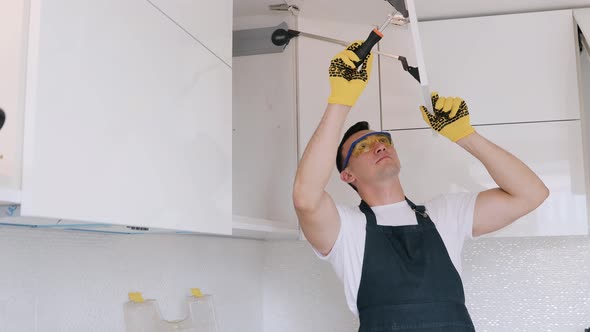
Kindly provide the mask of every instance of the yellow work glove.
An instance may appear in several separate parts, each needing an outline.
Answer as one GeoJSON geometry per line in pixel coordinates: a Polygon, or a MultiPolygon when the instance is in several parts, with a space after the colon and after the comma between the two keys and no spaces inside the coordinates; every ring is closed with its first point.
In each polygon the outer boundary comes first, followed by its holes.
{"type": "Polygon", "coordinates": [[[362,64],[362,69],[358,71],[354,63],[361,60],[354,52],[364,41],[356,41],[351,44],[343,51],[337,54],[331,61],[329,69],[329,77],[331,88],[331,94],[328,99],[328,103],[335,104],[340,104],[349,106],[353,106],[363,91],[366,86],[371,73],[373,57],[370,53],[362,64]]]}
{"type": "Polygon", "coordinates": [[[444,136],[455,142],[469,135],[475,131],[471,124],[467,104],[461,98],[443,97],[439,97],[437,92],[433,92],[431,98],[434,111],[434,115],[430,114],[424,106],[420,106],[423,118],[432,128],[444,136]]]}

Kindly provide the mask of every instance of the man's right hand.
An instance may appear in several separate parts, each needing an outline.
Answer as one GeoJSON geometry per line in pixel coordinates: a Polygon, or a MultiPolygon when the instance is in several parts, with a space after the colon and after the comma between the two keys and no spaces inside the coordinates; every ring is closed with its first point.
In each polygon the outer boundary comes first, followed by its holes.
{"type": "Polygon", "coordinates": [[[355,41],[344,50],[336,55],[331,61],[329,71],[331,90],[331,94],[328,100],[329,104],[339,104],[349,106],[353,106],[365,88],[369,79],[372,67],[373,55],[369,54],[362,64],[362,68],[359,72],[354,63],[360,61],[359,57],[353,51],[362,45],[363,41],[355,41]]]}

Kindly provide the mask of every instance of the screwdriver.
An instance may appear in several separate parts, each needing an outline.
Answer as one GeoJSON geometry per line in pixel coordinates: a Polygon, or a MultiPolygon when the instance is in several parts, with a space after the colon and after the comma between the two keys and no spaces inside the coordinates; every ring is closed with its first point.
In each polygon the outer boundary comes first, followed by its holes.
{"type": "Polygon", "coordinates": [[[391,22],[394,18],[394,15],[398,12],[391,14],[389,14],[385,22],[378,28],[373,29],[366,40],[362,43],[360,47],[353,52],[358,56],[360,60],[354,63],[360,72],[362,64],[371,51],[375,44],[381,40],[383,36],[383,32],[391,22]]]}

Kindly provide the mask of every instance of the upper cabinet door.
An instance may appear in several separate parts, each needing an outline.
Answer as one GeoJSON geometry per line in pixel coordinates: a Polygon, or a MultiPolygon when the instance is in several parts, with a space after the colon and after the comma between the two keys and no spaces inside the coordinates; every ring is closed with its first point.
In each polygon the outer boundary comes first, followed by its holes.
{"type": "Polygon", "coordinates": [[[204,1],[188,0],[147,0],[147,2],[189,34],[205,47],[209,49],[218,56],[225,62],[231,65],[232,59],[232,43],[233,1],[227,0],[204,1]]]}
{"type": "MultiPolygon", "coordinates": [[[[471,119],[473,124],[509,123],[574,119],[580,119],[580,111],[576,67],[576,32],[573,22],[571,10],[554,11],[425,22],[419,23],[427,72],[431,90],[446,95],[459,96],[467,100],[472,111],[471,119]]],[[[384,129],[419,128],[426,126],[417,107],[422,103],[419,85],[412,77],[402,70],[399,62],[388,60],[381,63],[382,99],[384,129]]],[[[395,54],[406,55],[411,66],[416,64],[408,28],[391,26],[381,42],[381,50],[395,54]]]]}
{"type": "Polygon", "coordinates": [[[0,202],[19,203],[18,194],[21,188],[21,163],[22,141],[22,118],[24,106],[24,85],[25,79],[26,39],[26,7],[24,1],[1,1],[0,6],[0,43],[1,47],[0,56],[0,107],[4,116],[4,123],[0,129],[0,202]]]}
{"type": "Polygon", "coordinates": [[[28,98],[26,117],[22,215],[27,215],[227,234],[231,234],[231,88],[231,68],[194,40],[146,1],[132,0],[79,1],[59,0],[34,1],[32,5],[28,98]]]}

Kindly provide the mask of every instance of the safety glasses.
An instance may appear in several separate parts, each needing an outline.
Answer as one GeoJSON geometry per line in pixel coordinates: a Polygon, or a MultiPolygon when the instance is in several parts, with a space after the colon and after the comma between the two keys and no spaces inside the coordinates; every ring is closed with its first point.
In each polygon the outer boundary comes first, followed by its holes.
{"type": "Polygon", "coordinates": [[[385,145],[386,147],[390,147],[394,144],[392,142],[391,135],[387,132],[372,132],[362,136],[353,142],[350,147],[346,156],[342,169],[346,168],[349,162],[351,156],[357,157],[363,153],[371,151],[376,143],[380,143],[385,145]]]}

